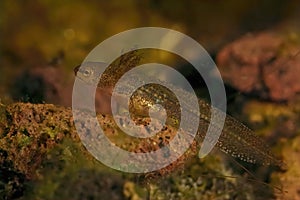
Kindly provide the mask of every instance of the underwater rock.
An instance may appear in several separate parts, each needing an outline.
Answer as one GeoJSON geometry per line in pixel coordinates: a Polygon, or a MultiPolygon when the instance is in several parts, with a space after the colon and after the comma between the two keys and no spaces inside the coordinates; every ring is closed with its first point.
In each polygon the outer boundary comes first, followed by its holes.
{"type": "MultiPolygon", "coordinates": [[[[61,66],[56,66],[48,65],[43,67],[37,67],[25,70],[17,77],[12,86],[10,90],[12,98],[16,101],[26,102],[33,103],[49,103],[57,105],[66,106],[72,106],[72,95],[73,85],[75,77],[74,77],[73,73],[68,74],[64,73],[64,71],[61,66]]],[[[111,88],[100,89],[98,88],[95,94],[95,108],[98,113],[111,114],[111,88]]]]}
{"type": "MultiPolygon", "coordinates": [[[[100,163],[83,147],[75,128],[71,109],[49,104],[17,103],[5,106],[0,105],[0,199],[24,198],[29,199],[57,199],[62,196],[66,199],[88,199],[103,196],[103,187],[107,187],[107,198],[114,199],[124,199],[124,194],[129,195],[125,186],[127,181],[134,181],[137,191],[143,190],[138,196],[146,200],[141,183],[154,186],[156,191],[162,191],[159,196],[170,197],[174,196],[178,199],[194,199],[198,196],[208,199],[233,199],[244,199],[248,196],[255,196],[256,186],[234,172],[227,166],[221,156],[217,154],[213,162],[206,159],[206,162],[200,161],[197,155],[198,149],[194,143],[177,161],[166,167],[157,171],[136,176],[111,170],[100,163]],[[233,179],[223,180],[227,176],[236,176],[239,181],[233,179]],[[195,168],[197,172],[193,173],[189,168],[195,168]],[[207,176],[200,177],[204,171],[207,176]],[[189,175],[193,177],[190,181],[189,175]],[[188,180],[186,183],[181,180],[188,180]],[[192,193],[190,187],[193,187],[192,193]],[[241,181],[243,186],[240,186],[241,181]]],[[[133,140],[113,124],[114,120],[111,115],[97,115],[98,120],[106,135],[114,144],[130,151],[139,152],[144,152],[156,150],[173,138],[177,128],[166,126],[162,132],[151,138],[147,138],[140,141],[133,140]]],[[[149,118],[135,118],[142,126],[149,123],[149,118]]],[[[97,133],[87,132],[86,138],[97,133]]],[[[84,117],[89,117],[84,113],[80,113],[84,117]]],[[[81,128],[86,129],[84,123],[81,128]]]]}
{"type": "Polygon", "coordinates": [[[240,91],[245,93],[257,95],[265,99],[269,99],[275,101],[284,101],[293,99],[300,90],[300,82],[296,75],[300,73],[300,55],[296,55],[300,49],[299,45],[295,47],[296,42],[293,44],[286,44],[288,43],[284,37],[275,33],[266,32],[255,34],[248,34],[226,46],[221,50],[217,56],[217,63],[220,69],[223,79],[229,84],[240,91]]]}
{"type": "MultiPolygon", "coordinates": [[[[35,103],[41,103],[45,102],[49,103],[60,104],[65,97],[66,99],[64,88],[65,87],[64,82],[64,77],[62,69],[54,66],[48,65],[49,66],[31,68],[24,71],[16,78],[12,86],[11,91],[12,96],[15,101],[19,101],[35,103]]],[[[71,94],[71,90],[69,93],[71,94]]]]}

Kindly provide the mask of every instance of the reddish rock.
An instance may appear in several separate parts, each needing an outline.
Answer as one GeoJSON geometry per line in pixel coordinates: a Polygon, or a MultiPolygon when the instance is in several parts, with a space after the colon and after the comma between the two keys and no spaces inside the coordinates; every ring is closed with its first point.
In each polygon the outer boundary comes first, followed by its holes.
{"type": "Polygon", "coordinates": [[[63,98],[67,98],[65,92],[62,92],[66,86],[64,82],[66,78],[61,68],[52,66],[48,65],[50,66],[37,67],[26,70],[19,75],[14,82],[13,86],[11,89],[11,93],[14,100],[19,101],[38,103],[49,102],[47,103],[61,104],[63,98]]]}
{"type": "MultiPolygon", "coordinates": [[[[217,63],[222,75],[224,81],[231,85],[235,88],[245,93],[249,93],[257,95],[263,98],[270,99],[276,101],[283,101],[292,99],[296,94],[300,92],[300,82],[297,76],[300,71],[300,56],[292,57],[280,54],[284,45],[284,38],[272,33],[266,32],[254,35],[250,34],[243,37],[224,47],[217,56],[217,63]]],[[[295,51],[290,51],[289,55],[295,55],[295,51]]],[[[289,51],[287,47],[287,52],[289,51]]]]}
{"type": "Polygon", "coordinates": [[[294,98],[296,94],[300,92],[300,78],[299,80],[300,72],[300,54],[292,58],[280,58],[273,63],[265,66],[263,72],[263,77],[265,84],[269,91],[269,97],[274,100],[278,101],[290,99],[294,98]]]}
{"type": "MultiPolygon", "coordinates": [[[[48,66],[40,67],[33,68],[25,71],[18,76],[14,82],[13,86],[11,89],[11,95],[15,101],[19,101],[35,103],[50,103],[58,105],[68,106],[72,106],[72,95],[73,87],[75,76],[73,73],[67,74],[64,71],[61,67],[56,67],[49,65],[48,66]]],[[[107,114],[111,113],[111,88],[98,88],[95,95],[95,107],[97,112],[100,113],[107,114]]],[[[87,95],[81,98],[89,98],[87,95]]]]}

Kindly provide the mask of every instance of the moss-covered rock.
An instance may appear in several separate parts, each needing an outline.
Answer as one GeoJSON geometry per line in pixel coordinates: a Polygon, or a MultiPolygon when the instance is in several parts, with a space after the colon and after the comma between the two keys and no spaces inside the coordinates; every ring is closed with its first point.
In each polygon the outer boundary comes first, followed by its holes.
{"type": "MultiPolygon", "coordinates": [[[[230,162],[218,153],[214,153],[212,157],[208,157],[204,160],[200,160],[197,156],[199,144],[194,143],[188,151],[174,163],[160,170],[151,173],[134,175],[122,173],[111,169],[103,165],[89,154],[80,141],[74,126],[71,109],[47,104],[16,103],[6,106],[1,106],[0,161],[0,195],[2,199],[55,199],[59,198],[68,199],[97,199],[101,198],[120,199],[194,199],[257,199],[257,193],[265,199],[272,198],[272,187],[264,187],[264,192],[260,192],[261,185],[256,182],[247,181],[248,177],[231,167],[230,162]]],[[[159,148],[162,143],[167,143],[173,136],[175,132],[174,128],[168,126],[159,134],[152,138],[138,141],[132,141],[114,124],[111,115],[98,115],[99,122],[108,137],[117,145],[130,151],[143,152],[159,148]]],[[[141,125],[149,123],[149,118],[137,119],[141,125]]]]}

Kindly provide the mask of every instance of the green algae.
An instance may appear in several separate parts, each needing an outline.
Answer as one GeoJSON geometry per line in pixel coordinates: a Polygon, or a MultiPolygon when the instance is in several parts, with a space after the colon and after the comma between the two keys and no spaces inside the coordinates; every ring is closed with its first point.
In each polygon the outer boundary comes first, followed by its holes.
{"type": "Polygon", "coordinates": [[[286,167],[285,171],[274,172],[271,177],[271,184],[275,186],[281,187],[282,192],[276,192],[276,199],[295,199],[299,198],[298,188],[296,183],[300,181],[299,169],[300,165],[299,147],[300,123],[299,125],[300,115],[300,103],[299,99],[294,100],[294,101],[283,104],[278,104],[270,102],[265,102],[251,101],[246,104],[244,108],[244,113],[248,118],[249,124],[255,128],[259,134],[266,138],[269,144],[271,144],[274,151],[281,155],[287,167],[286,167]]]}
{"type": "Polygon", "coordinates": [[[299,172],[300,164],[300,147],[299,149],[300,143],[300,134],[298,134],[293,140],[289,140],[282,144],[281,150],[285,161],[288,167],[286,171],[283,173],[277,172],[272,175],[272,183],[280,183],[282,188],[284,192],[283,194],[277,194],[277,198],[280,199],[297,199],[300,197],[298,184],[300,180],[300,170],[299,172]]]}

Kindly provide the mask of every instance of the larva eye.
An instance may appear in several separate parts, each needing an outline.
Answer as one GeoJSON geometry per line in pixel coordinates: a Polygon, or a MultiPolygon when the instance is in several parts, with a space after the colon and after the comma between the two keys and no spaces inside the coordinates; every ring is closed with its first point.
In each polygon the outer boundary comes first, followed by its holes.
{"type": "Polygon", "coordinates": [[[83,74],[85,77],[89,77],[92,73],[91,69],[85,69],[83,70],[83,74]]]}

